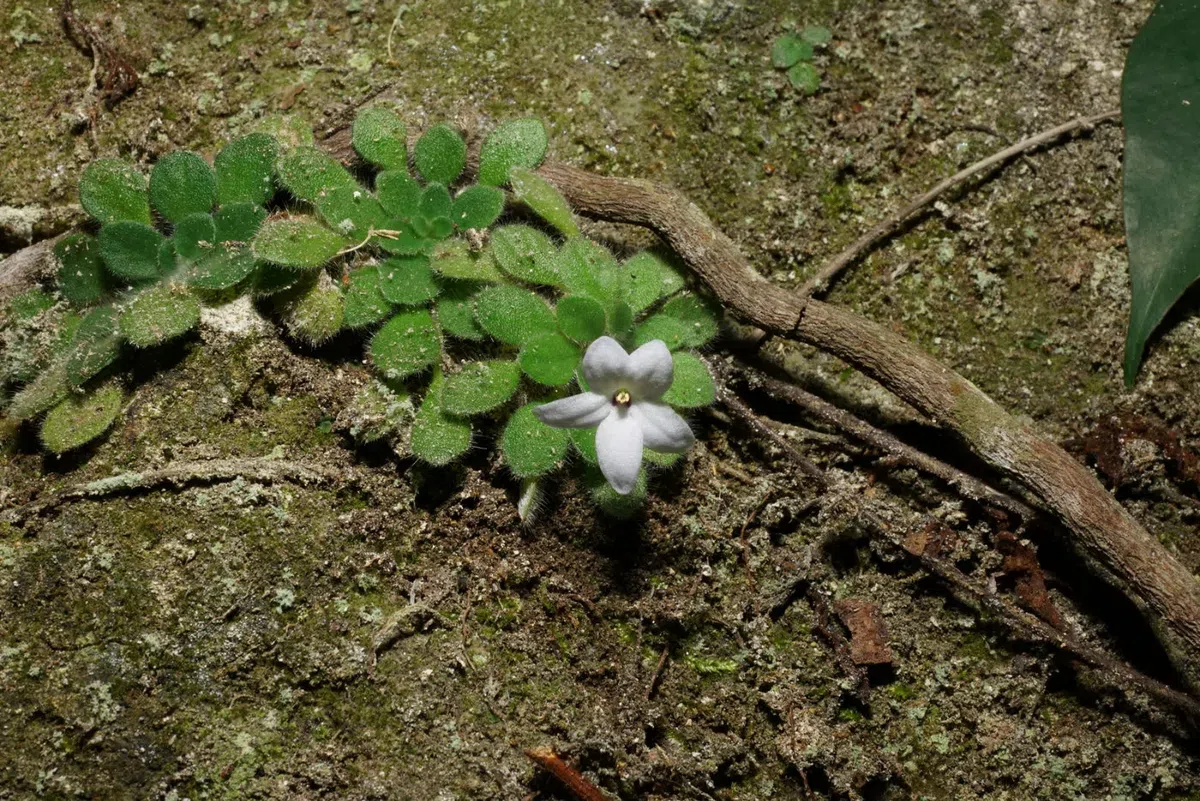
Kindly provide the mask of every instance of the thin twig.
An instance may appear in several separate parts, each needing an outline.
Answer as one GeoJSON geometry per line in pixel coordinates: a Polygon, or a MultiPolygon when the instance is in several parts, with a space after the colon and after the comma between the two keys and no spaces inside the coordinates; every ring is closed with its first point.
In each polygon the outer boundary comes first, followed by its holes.
{"type": "Polygon", "coordinates": [[[529,749],[524,752],[529,759],[557,778],[561,783],[569,789],[578,801],[610,801],[607,797],[578,771],[569,765],[554,753],[552,749],[545,747],[534,749],[529,749]]]}
{"type": "Polygon", "coordinates": [[[652,699],[658,687],[664,673],[669,658],[670,650],[670,642],[663,649],[661,653],[647,690],[646,699],[648,701],[652,699]]]}
{"type": "Polygon", "coordinates": [[[881,240],[893,233],[905,220],[932,202],[949,189],[967,179],[1021,154],[1078,130],[1089,130],[1099,123],[1119,118],[1120,110],[1111,110],[1106,112],[1073,120],[1024,139],[967,167],[942,181],[878,223],[824,265],[800,287],[799,294],[803,297],[815,296],[826,290],[838,274],[881,240]]]}
{"type": "MultiPolygon", "coordinates": [[[[735,418],[751,429],[765,436],[781,449],[800,468],[801,472],[815,484],[817,488],[822,490],[827,487],[827,479],[822,471],[789,443],[776,434],[761,418],[756,415],[732,392],[722,383],[718,383],[718,395],[721,402],[735,418]]],[[[715,367],[713,360],[706,360],[711,370],[715,367]]]]}

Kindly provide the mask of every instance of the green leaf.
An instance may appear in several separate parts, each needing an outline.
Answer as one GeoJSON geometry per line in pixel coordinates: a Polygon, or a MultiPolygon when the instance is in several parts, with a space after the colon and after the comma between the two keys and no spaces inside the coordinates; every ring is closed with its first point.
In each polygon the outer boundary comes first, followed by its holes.
{"type": "Polygon", "coordinates": [[[563,386],[573,379],[583,353],[579,347],[557,332],[530,337],[521,347],[518,359],[522,370],[531,378],[538,383],[549,386],[563,386]]]}
{"type": "Polygon", "coordinates": [[[278,144],[274,138],[266,134],[258,133],[235,140],[220,151],[214,161],[217,185],[217,198],[221,206],[244,203],[265,206],[275,193],[274,176],[274,167],[278,154],[278,144]]]}
{"type": "Polygon", "coordinates": [[[42,313],[55,305],[56,300],[53,295],[38,288],[32,288],[15,296],[9,301],[7,310],[11,319],[22,321],[32,320],[42,313]]]}
{"type": "Polygon", "coordinates": [[[821,73],[811,64],[807,62],[800,62],[790,68],[787,72],[787,76],[792,86],[806,95],[810,96],[816,93],[820,87],[821,73]]]}
{"type": "Polygon", "coordinates": [[[500,126],[487,137],[480,151],[479,183],[486,185],[498,186],[508,182],[510,170],[515,167],[536,168],[541,162],[547,149],[547,136],[541,120],[534,118],[525,118],[508,122],[500,126]]]}
{"type": "Polygon", "coordinates": [[[544,220],[568,238],[580,236],[580,231],[569,206],[564,197],[550,184],[531,170],[521,167],[514,167],[508,175],[514,195],[544,220]]]}
{"type": "Polygon", "coordinates": [[[687,408],[695,408],[710,405],[715,402],[716,390],[714,381],[705,363],[694,354],[686,352],[673,353],[674,367],[674,378],[669,390],[662,396],[662,401],[676,407],[687,408]]]}
{"type": "Polygon", "coordinates": [[[496,262],[503,271],[514,278],[531,283],[563,287],[563,279],[559,272],[558,255],[554,244],[544,232],[527,225],[507,225],[493,230],[490,241],[496,262]]]}
{"type": "Polygon", "coordinates": [[[210,212],[216,201],[217,179],[212,167],[199,155],[188,151],[178,151],[163,156],[153,167],[149,181],[149,195],[152,206],[169,222],[178,222],[189,214],[210,212]]]}
{"type": "Polygon", "coordinates": [[[153,228],[146,224],[129,221],[119,221],[102,226],[98,238],[100,254],[107,268],[113,275],[131,282],[150,280],[159,277],[159,248],[164,238],[153,228]]]}
{"type": "Polygon", "coordinates": [[[352,128],[352,143],[355,149],[363,159],[385,170],[405,170],[407,163],[407,128],[392,109],[381,107],[373,107],[361,111],[354,120],[352,128]]]}
{"type": "Polygon", "coordinates": [[[684,287],[685,281],[683,274],[677,269],[662,255],[651,251],[641,251],[628,259],[624,265],[629,281],[629,290],[626,298],[633,312],[638,313],[648,308],[661,298],[674,294],[684,287]]]}
{"type": "Polygon", "coordinates": [[[543,423],[532,412],[541,403],[530,403],[513,412],[501,439],[501,450],[508,468],[519,478],[528,478],[545,474],[559,466],[566,454],[572,439],[569,430],[549,426],[543,423]]]}
{"type": "Polygon", "coordinates": [[[470,363],[463,366],[460,372],[445,377],[441,398],[443,411],[450,415],[465,416],[479,414],[495,408],[509,400],[515,393],[520,380],[521,371],[516,362],[509,360],[496,360],[470,363]]]}
{"type": "Polygon", "coordinates": [[[419,215],[429,221],[439,218],[450,218],[453,205],[449,191],[446,186],[440,183],[431,183],[425,187],[422,193],[418,209],[419,215]]]}
{"type": "Polygon", "coordinates": [[[212,216],[206,212],[197,212],[186,216],[177,222],[173,236],[176,251],[182,258],[194,261],[212,251],[217,242],[215,223],[212,216]]]}
{"type": "Polygon", "coordinates": [[[217,241],[224,242],[250,243],[267,217],[267,211],[261,206],[245,202],[238,202],[225,205],[218,209],[213,216],[217,241]]]}
{"type": "Polygon", "coordinates": [[[423,370],[435,364],[440,357],[440,336],[432,317],[426,309],[400,312],[390,319],[374,336],[370,345],[370,359],[387,379],[398,380],[423,370]]]}
{"type": "Polygon", "coordinates": [[[71,397],[59,404],[47,416],[41,429],[41,440],[46,449],[54,453],[62,453],[79,447],[97,438],[107,431],[119,415],[125,396],[117,384],[109,383],[85,395],[71,397]]]}
{"type": "Polygon", "coordinates": [[[813,45],[822,45],[830,42],[832,38],[832,34],[830,30],[822,26],[810,26],[804,27],[800,34],[800,36],[804,41],[813,45]]]}
{"type": "Polygon", "coordinates": [[[103,225],[119,221],[132,221],[149,225],[151,220],[146,178],[131,166],[117,159],[101,159],[91,163],[82,174],[79,187],[80,201],[85,210],[103,225]]]}
{"type": "Polygon", "coordinates": [[[554,334],[557,330],[556,320],[553,312],[541,297],[529,291],[510,285],[499,285],[485,288],[476,295],[475,302],[476,318],[482,328],[493,337],[507,344],[520,346],[527,340],[540,334],[554,334]]]}
{"type": "Polygon", "coordinates": [[[297,218],[268,220],[260,229],[253,242],[253,252],[257,258],[279,265],[301,269],[310,269],[320,267],[340,253],[349,244],[345,239],[309,218],[297,218]]]}
{"type": "Polygon", "coordinates": [[[683,293],[673,298],[663,306],[662,313],[678,320],[685,324],[687,333],[683,335],[682,342],[686,347],[699,347],[709,342],[718,332],[720,319],[717,312],[712,306],[691,293],[683,293]]]}
{"type": "Polygon", "coordinates": [[[157,269],[160,276],[172,274],[176,270],[179,261],[174,241],[172,238],[163,238],[160,243],[157,253],[157,269]]]}
{"type": "Polygon", "coordinates": [[[13,397],[6,411],[7,416],[12,420],[21,421],[32,419],[54,406],[67,397],[70,389],[64,362],[58,362],[51,365],[13,397]]]}
{"type": "Polygon", "coordinates": [[[436,305],[437,320],[443,332],[463,340],[478,341],[484,338],[484,331],[476,324],[473,297],[478,288],[476,284],[465,282],[452,282],[449,286],[445,287],[436,305]]]}
{"type": "Polygon", "coordinates": [[[113,363],[119,355],[121,341],[118,324],[119,314],[110,305],[93,310],[85,317],[73,336],[65,364],[67,380],[71,386],[78,387],[113,363]]]}
{"type": "Polygon", "coordinates": [[[603,514],[619,519],[629,519],[638,515],[643,509],[647,494],[647,473],[644,468],[640,471],[633,491],[626,495],[619,494],[609,485],[598,468],[590,467],[584,471],[583,480],[592,501],[603,514]]]}
{"type": "Polygon", "coordinates": [[[276,266],[272,264],[260,263],[255,272],[249,286],[250,293],[256,297],[269,297],[291,289],[303,280],[305,274],[289,268],[276,266]]]}
{"type": "Polygon", "coordinates": [[[454,182],[462,172],[466,162],[466,146],[459,134],[445,124],[438,124],[426,131],[415,145],[414,162],[417,169],[426,181],[448,185],[454,182]]]}
{"type": "Polygon", "coordinates": [[[627,341],[633,331],[633,313],[629,304],[623,301],[618,301],[611,305],[608,311],[608,321],[607,332],[615,338],[623,342],[627,341]]]}
{"type": "Polygon", "coordinates": [[[675,317],[663,313],[659,313],[652,316],[636,327],[634,338],[635,346],[639,347],[655,339],[662,340],[671,351],[690,346],[688,340],[690,331],[686,323],[675,317]]]}
{"type": "Polygon", "coordinates": [[[788,68],[802,61],[811,61],[814,55],[813,44],[792,33],[786,33],[776,40],[771,51],[771,57],[773,65],[778,68],[788,68]]]}
{"type": "Polygon", "coordinates": [[[385,298],[380,290],[377,267],[370,266],[351,271],[349,275],[349,284],[346,289],[344,320],[345,325],[350,328],[359,328],[372,325],[385,319],[392,310],[392,304],[385,298]]]}
{"type": "Polygon", "coordinates": [[[428,257],[421,255],[415,256],[393,256],[380,263],[378,270],[380,291],[385,299],[395,304],[408,306],[421,305],[436,297],[441,289],[433,275],[428,257]]]}
{"type": "Polygon", "coordinates": [[[441,466],[451,462],[469,449],[471,442],[471,426],[464,420],[447,416],[440,406],[440,377],[436,375],[414,420],[410,441],[410,449],[416,457],[432,465],[441,466]]]}
{"type": "Polygon", "coordinates": [[[371,229],[379,229],[384,227],[386,214],[378,200],[370,193],[356,185],[335,187],[320,191],[313,202],[319,214],[329,227],[343,236],[350,237],[356,242],[361,241],[371,229]]]}
{"type": "Polygon", "coordinates": [[[312,203],[323,190],[327,191],[339,187],[358,188],[357,182],[344,166],[321,151],[313,147],[298,147],[279,158],[276,164],[276,171],[281,184],[297,198],[312,203]]]}
{"type": "MultiPolygon", "coordinates": [[[[421,221],[421,218],[414,218],[411,222],[390,221],[386,224],[388,228],[378,232],[372,242],[388,253],[407,256],[428,254],[434,247],[435,241],[423,235],[417,233],[414,224],[421,221]]],[[[428,230],[427,224],[421,230],[428,230]]]]}
{"type": "Polygon", "coordinates": [[[600,337],[605,332],[606,318],[605,310],[598,301],[582,296],[571,296],[563,299],[557,304],[556,313],[560,330],[569,338],[581,344],[587,343],[600,337]]]}
{"type": "Polygon", "coordinates": [[[190,285],[203,289],[219,291],[233,287],[252,273],[257,265],[257,261],[249,247],[242,243],[222,242],[205,253],[189,266],[186,272],[186,279],[190,285]]]}
{"type": "Polygon", "coordinates": [[[160,283],[143,290],[122,311],[120,319],[121,332],[127,341],[136,347],[150,347],[162,343],[186,333],[197,324],[200,314],[200,301],[184,286],[172,283],[160,283]]]}
{"type": "Polygon", "coordinates": [[[586,464],[598,465],[598,456],[595,443],[596,428],[584,428],[580,429],[569,429],[568,431],[573,445],[586,464]]]}
{"type": "Polygon", "coordinates": [[[1196,33],[1200,26],[1200,9],[1186,0],[1161,0],[1130,46],[1123,79],[1121,118],[1125,127],[1124,176],[1124,210],[1132,294],[1130,320],[1125,344],[1124,377],[1128,387],[1135,381],[1148,339],[1189,286],[1200,277],[1200,59],[1196,33]]]}
{"type": "Polygon", "coordinates": [[[591,297],[607,307],[624,298],[627,276],[619,270],[616,260],[606,248],[585,238],[577,237],[566,242],[556,258],[562,283],[569,293],[591,297]]]}
{"type": "Polygon", "coordinates": [[[314,281],[290,293],[283,299],[284,322],[292,335],[312,345],[317,345],[330,339],[341,329],[344,318],[344,303],[342,294],[327,274],[321,271],[314,281]]]}
{"type": "Polygon", "coordinates": [[[81,306],[97,302],[104,296],[108,288],[98,241],[87,234],[76,233],[66,236],[55,245],[55,253],[59,263],[57,275],[58,287],[66,299],[74,305],[81,306]]]}
{"type": "Polygon", "coordinates": [[[497,268],[490,250],[486,250],[480,253],[472,253],[465,242],[457,240],[439,243],[433,251],[432,260],[432,268],[444,277],[457,279],[498,283],[506,281],[497,268]]]}
{"type": "Polygon", "coordinates": [[[416,215],[420,205],[422,190],[418,182],[402,170],[380,172],[376,179],[375,185],[378,199],[389,215],[407,220],[416,215]]]}
{"type": "Polygon", "coordinates": [[[453,202],[450,218],[460,231],[465,231],[470,229],[481,230],[489,228],[503,212],[505,197],[502,191],[493,187],[475,185],[462,190],[453,202]]]}

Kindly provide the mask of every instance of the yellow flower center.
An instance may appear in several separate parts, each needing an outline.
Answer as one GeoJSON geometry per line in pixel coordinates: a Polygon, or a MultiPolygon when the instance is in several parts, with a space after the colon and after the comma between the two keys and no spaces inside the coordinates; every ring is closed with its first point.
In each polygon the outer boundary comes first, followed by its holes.
{"type": "Polygon", "coordinates": [[[632,400],[630,393],[626,390],[622,389],[622,390],[617,391],[613,397],[613,402],[620,406],[629,406],[632,400]]]}

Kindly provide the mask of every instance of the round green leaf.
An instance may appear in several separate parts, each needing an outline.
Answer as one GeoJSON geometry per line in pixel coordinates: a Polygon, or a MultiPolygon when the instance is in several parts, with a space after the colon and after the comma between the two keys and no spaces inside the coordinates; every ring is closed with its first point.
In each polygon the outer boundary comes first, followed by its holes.
{"type": "Polygon", "coordinates": [[[619,268],[616,260],[606,248],[583,237],[577,237],[566,242],[557,256],[556,260],[561,283],[569,293],[591,297],[607,307],[622,299],[626,292],[625,284],[628,278],[619,268]]]}
{"type": "Polygon", "coordinates": [[[464,340],[478,341],[484,338],[484,332],[476,322],[473,301],[473,297],[478,288],[474,283],[456,281],[445,287],[436,304],[436,312],[438,323],[445,333],[464,340]]]}
{"type": "Polygon", "coordinates": [[[217,241],[224,242],[250,243],[267,217],[267,211],[261,206],[246,202],[238,202],[225,205],[218,209],[213,216],[217,241]]]}
{"type": "Polygon", "coordinates": [[[684,293],[673,298],[663,306],[662,313],[681,321],[686,327],[687,333],[683,335],[682,342],[686,347],[699,347],[707,343],[717,334],[719,327],[719,316],[712,306],[691,293],[684,293]]]}
{"type": "Polygon", "coordinates": [[[444,217],[449,218],[452,213],[452,201],[449,191],[446,186],[440,183],[431,183],[423,189],[417,213],[428,221],[444,217]]]}
{"type": "Polygon", "coordinates": [[[197,324],[200,314],[200,304],[195,295],[182,286],[174,283],[160,283],[140,292],[122,311],[120,319],[121,331],[127,341],[136,347],[150,347],[182,335],[197,324]]]}
{"type": "Polygon", "coordinates": [[[378,199],[389,215],[407,220],[417,214],[420,205],[422,190],[418,182],[401,169],[383,172],[378,175],[375,183],[378,199]]]}
{"type": "Polygon", "coordinates": [[[177,256],[175,244],[173,238],[163,238],[160,243],[157,253],[157,269],[159,275],[168,275],[174,272],[178,265],[179,260],[177,256]]]}
{"type": "Polygon", "coordinates": [[[334,187],[320,190],[313,202],[319,214],[329,227],[341,235],[360,241],[365,237],[370,230],[384,228],[386,215],[378,200],[370,193],[355,185],[334,187]]]}
{"type": "Polygon", "coordinates": [[[159,249],[164,238],[153,228],[146,224],[129,221],[118,221],[101,227],[98,239],[100,253],[106,267],[113,275],[131,282],[150,280],[159,277],[159,249]]]}
{"type": "Polygon", "coordinates": [[[462,173],[466,161],[466,146],[459,134],[445,124],[438,124],[424,133],[416,143],[414,155],[414,162],[417,169],[426,181],[449,185],[462,173]]]}
{"type": "Polygon", "coordinates": [[[312,345],[317,345],[333,337],[341,329],[344,317],[344,303],[342,294],[326,273],[319,273],[316,280],[303,288],[294,291],[284,298],[285,323],[292,335],[312,345]]]}
{"type": "Polygon", "coordinates": [[[471,427],[467,421],[447,416],[442,410],[437,398],[439,388],[436,382],[430,388],[414,420],[410,441],[410,448],[414,456],[432,465],[441,466],[451,462],[469,449],[471,442],[471,427]]]}
{"type": "Polygon", "coordinates": [[[814,95],[820,87],[821,74],[812,64],[802,61],[791,67],[787,72],[787,76],[792,86],[806,95],[814,95]]]}
{"type": "Polygon", "coordinates": [[[498,186],[508,182],[510,170],[515,167],[535,168],[541,163],[547,148],[547,136],[541,120],[534,118],[526,118],[511,121],[501,125],[487,137],[480,151],[479,183],[486,185],[498,186]]]}
{"type": "Polygon", "coordinates": [[[387,379],[401,379],[418,372],[436,363],[440,356],[440,336],[432,317],[426,309],[397,313],[374,336],[370,345],[370,359],[387,379]]]}
{"type": "Polygon", "coordinates": [[[475,297],[476,318],[482,328],[493,337],[507,344],[519,346],[532,337],[542,334],[556,334],[557,326],[554,313],[541,297],[529,291],[510,285],[498,285],[483,289],[475,297]]]}
{"type": "Polygon", "coordinates": [[[206,255],[213,250],[217,241],[215,224],[212,216],[206,212],[198,212],[188,215],[177,222],[173,236],[177,254],[185,259],[194,261],[206,255]]]}
{"type": "Polygon", "coordinates": [[[462,190],[454,200],[450,217],[460,232],[472,229],[481,230],[489,228],[503,211],[505,199],[503,191],[492,187],[475,185],[462,190]]]}
{"type": "Polygon", "coordinates": [[[46,449],[54,453],[62,453],[79,447],[95,439],[108,430],[119,414],[124,398],[122,390],[114,383],[109,383],[85,395],[73,396],[59,404],[47,416],[41,429],[41,440],[46,449]]]}
{"type": "Polygon", "coordinates": [[[523,167],[514,167],[509,174],[509,178],[513,192],[517,199],[525,204],[544,220],[568,238],[579,236],[580,232],[570,207],[563,196],[549,183],[532,171],[523,167]]]}
{"type": "Polygon", "coordinates": [[[679,319],[663,313],[659,313],[652,316],[637,326],[634,336],[635,345],[639,347],[655,339],[662,340],[671,351],[690,346],[688,341],[690,332],[687,324],[679,319]]]}
{"type": "Polygon", "coordinates": [[[121,341],[118,324],[119,314],[110,306],[104,306],[93,310],[85,317],[73,336],[65,364],[67,379],[71,386],[78,387],[113,363],[119,355],[121,341]]]}
{"type": "Polygon", "coordinates": [[[363,159],[385,170],[405,170],[407,163],[407,128],[392,109],[381,107],[372,107],[359,112],[352,126],[352,143],[355,149],[363,159]]]}
{"type": "Polygon", "coordinates": [[[210,212],[216,201],[217,183],[214,171],[203,158],[192,152],[180,151],[167,154],[154,165],[149,180],[149,195],[152,206],[168,221],[177,222],[189,214],[210,212]]]}
{"type": "Polygon", "coordinates": [[[442,391],[441,400],[443,411],[451,415],[466,416],[487,412],[506,402],[515,392],[519,383],[521,371],[516,362],[509,360],[484,361],[465,364],[459,373],[445,376],[442,391]]]}
{"type": "Polygon", "coordinates": [[[773,65],[778,68],[789,68],[801,61],[810,61],[813,57],[813,44],[792,33],[786,33],[778,38],[772,47],[771,56],[773,65]]]}
{"type": "Polygon", "coordinates": [[[357,182],[344,166],[321,151],[313,147],[298,147],[279,158],[276,164],[276,171],[281,184],[297,198],[312,203],[322,190],[329,190],[339,187],[359,188],[357,182]]]}
{"type": "Polygon", "coordinates": [[[553,243],[545,233],[528,225],[506,225],[492,231],[490,242],[497,263],[504,272],[513,277],[530,283],[554,286],[563,286],[563,279],[560,275],[558,254],[553,243]]]}
{"type": "Polygon", "coordinates": [[[542,404],[530,403],[514,412],[506,427],[501,440],[501,449],[507,466],[518,478],[528,478],[545,474],[556,468],[565,457],[571,441],[569,430],[549,426],[541,422],[533,413],[533,409],[542,404]]]}
{"type": "Polygon", "coordinates": [[[579,343],[586,343],[598,338],[604,334],[606,322],[605,310],[596,300],[582,296],[572,296],[563,299],[557,304],[556,313],[560,330],[569,338],[579,343]]]}
{"type": "Polygon", "coordinates": [[[715,402],[716,390],[714,381],[705,363],[694,354],[687,352],[678,352],[673,354],[674,366],[674,378],[669,390],[662,396],[662,401],[676,407],[687,408],[695,408],[710,405],[715,402]]]}
{"type": "Polygon", "coordinates": [[[385,299],[399,305],[421,305],[437,296],[440,288],[433,275],[428,257],[421,255],[415,256],[393,256],[380,263],[378,270],[380,291],[385,299]]]}
{"type": "Polygon", "coordinates": [[[661,255],[652,251],[641,251],[628,259],[623,266],[628,276],[629,288],[626,299],[634,313],[641,312],[652,305],[661,298],[669,296],[681,290],[685,284],[684,276],[661,255]]]}
{"type": "Polygon", "coordinates": [[[194,261],[187,269],[186,276],[188,283],[196,287],[211,290],[223,290],[235,286],[252,273],[258,263],[249,247],[241,243],[229,242],[221,242],[194,261]]]}
{"type": "Polygon", "coordinates": [[[344,324],[350,328],[359,328],[375,324],[385,319],[392,309],[392,304],[381,294],[377,267],[370,266],[351,271],[349,275],[349,284],[346,288],[345,299],[344,324]]]}
{"type": "Polygon", "coordinates": [[[131,166],[117,159],[101,159],[91,163],[84,171],[80,179],[79,191],[81,204],[89,214],[103,224],[121,221],[132,221],[149,225],[151,220],[146,178],[131,166]]]}
{"type": "Polygon", "coordinates": [[[57,275],[59,289],[67,300],[73,304],[81,306],[96,302],[104,296],[108,288],[98,242],[95,238],[85,234],[77,233],[66,236],[55,245],[55,253],[59,263],[57,275]]]}
{"type": "Polygon", "coordinates": [[[573,379],[582,355],[580,348],[560,334],[552,333],[531,337],[522,346],[518,358],[522,370],[536,382],[549,386],[559,386],[567,384],[573,379]]]}
{"type": "Polygon", "coordinates": [[[214,161],[217,185],[217,198],[220,205],[247,203],[263,207],[275,193],[274,167],[278,154],[278,144],[274,138],[266,134],[256,133],[231,142],[219,152],[214,161]]]}
{"type": "Polygon", "coordinates": [[[348,245],[346,240],[309,218],[290,218],[284,219],[268,220],[260,229],[253,242],[253,252],[256,257],[275,264],[301,269],[308,269],[320,267],[333,258],[348,245]]]}

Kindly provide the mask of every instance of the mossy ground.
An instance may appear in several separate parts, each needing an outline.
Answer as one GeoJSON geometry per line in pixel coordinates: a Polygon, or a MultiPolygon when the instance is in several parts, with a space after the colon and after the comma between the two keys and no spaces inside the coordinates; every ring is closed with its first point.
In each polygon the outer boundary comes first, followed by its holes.
{"type": "MultiPolygon", "coordinates": [[[[332,424],[367,375],[357,340],[345,335],[316,351],[271,335],[236,339],[208,328],[198,338],[149,352],[125,414],[102,444],[59,460],[39,455],[31,430],[16,432],[0,461],[0,503],[13,507],[65,485],[194,460],[271,457],[339,469],[355,480],[335,486],[222,482],[72,503],[0,536],[0,797],[511,799],[565,797],[521,756],[521,749],[551,743],[621,799],[805,799],[805,779],[819,798],[1182,799],[1200,795],[1200,775],[1190,745],[1159,712],[1037,648],[1010,641],[857,529],[851,499],[866,499],[900,526],[931,513],[979,540],[987,526],[939,490],[907,473],[879,474],[857,452],[813,438],[799,440],[832,473],[839,502],[818,515],[809,488],[736,426],[699,414],[700,445],[659,483],[641,525],[605,523],[568,482],[554,489],[534,527],[517,524],[517,485],[482,447],[457,469],[423,470],[379,447],[357,448],[332,424]],[[865,708],[853,701],[803,599],[772,620],[769,601],[801,569],[810,543],[829,536],[838,542],[823,588],[881,604],[897,659],[865,708]],[[372,638],[414,602],[436,611],[373,661],[372,638]],[[664,648],[670,657],[653,695],[649,687],[664,648]]],[[[89,159],[120,154],[144,165],[174,147],[212,152],[275,111],[307,114],[320,132],[370,91],[398,90],[410,125],[542,115],[550,126],[552,155],[599,171],[664,179],[688,192],[772,279],[791,286],[898,202],[1015,137],[1116,105],[1123,50],[1151,3],[919,2],[521,2],[399,4],[362,0],[207,3],[77,1],[76,8],[140,70],[142,87],[110,111],[87,99],[90,61],[67,44],[46,5],[7,0],[0,7],[5,37],[0,186],[5,245],[52,232],[79,218],[73,185],[89,159]],[[788,20],[832,29],[821,93],[802,99],[768,63],[769,45],[788,20]]],[[[1110,416],[1131,411],[1167,423],[1192,448],[1200,434],[1200,397],[1194,393],[1200,329],[1187,313],[1154,347],[1135,392],[1122,390],[1119,363],[1127,299],[1119,188],[1120,128],[1111,126],[1018,162],[933,211],[852,271],[831,298],[896,327],[1057,438],[1076,438],[1110,416]]],[[[1162,453],[1127,458],[1143,478],[1123,499],[1193,567],[1200,563],[1194,507],[1163,494],[1162,453]]],[[[906,419],[894,401],[832,360],[801,351],[791,358],[806,380],[886,419],[906,419]]],[[[976,544],[962,556],[981,570],[996,569],[995,556],[976,544]]],[[[1054,596],[1072,620],[1088,625],[1065,598],[1054,596]]]]}

